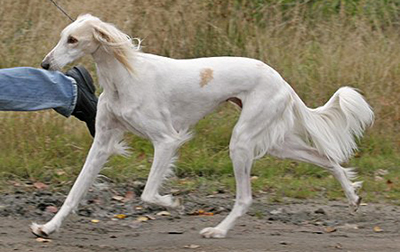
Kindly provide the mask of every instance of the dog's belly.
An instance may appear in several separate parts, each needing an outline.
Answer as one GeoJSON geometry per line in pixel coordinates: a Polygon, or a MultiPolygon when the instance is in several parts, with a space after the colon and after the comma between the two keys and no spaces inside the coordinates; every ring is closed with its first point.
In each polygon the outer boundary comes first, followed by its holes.
{"type": "Polygon", "coordinates": [[[179,130],[186,129],[190,127],[195,125],[198,121],[202,119],[216,109],[220,103],[218,102],[211,102],[202,104],[194,103],[182,105],[180,106],[172,107],[170,111],[173,125],[175,129],[179,130]]]}

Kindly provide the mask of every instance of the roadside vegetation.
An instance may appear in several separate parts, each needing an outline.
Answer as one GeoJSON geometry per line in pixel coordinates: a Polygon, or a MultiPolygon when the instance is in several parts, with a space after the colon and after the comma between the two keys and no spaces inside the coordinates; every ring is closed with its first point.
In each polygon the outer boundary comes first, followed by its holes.
{"type": "MultiPolygon", "coordinates": [[[[358,167],[359,179],[365,181],[361,194],[367,201],[386,200],[396,204],[400,203],[400,3],[395,0],[334,0],[330,1],[306,0],[302,1],[288,0],[221,0],[211,1],[162,0],[146,1],[133,0],[121,1],[114,0],[96,1],[58,0],[59,4],[73,17],[83,13],[90,13],[114,24],[129,35],[143,39],[143,51],[176,58],[186,58],[229,55],[250,57],[262,60],[277,70],[293,87],[309,107],[322,106],[340,86],[352,86],[361,90],[376,113],[376,122],[360,142],[360,150],[347,166],[358,167]]],[[[70,185],[80,171],[92,140],[83,123],[71,118],[67,120],[53,111],[32,112],[0,112],[0,185],[3,190],[14,184],[31,184],[38,181],[57,187],[70,185]]],[[[231,131],[240,113],[233,105],[225,104],[214,113],[204,119],[196,126],[194,139],[182,147],[175,171],[176,177],[169,184],[187,190],[206,190],[209,194],[221,189],[234,191],[234,179],[228,152],[228,147],[231,131]]],[[[32,66],[39,67],[41,60],[59,39],[59,33],[70,21],[47,0],[0,0],[0,67],[32,66]]],[[[344,199],[344,195],[338,183],[330,174],[318,167],[288,160],[279,160],[268,156],[256,161],[252,174],[254,193],[269,193],[271,200],[281,201],[284,197],[304,198],[325,197],[331,199],[344,199]]],[[[124,182],[146,179],[152,160],[152,146],[148,141],[129,134],[125,137],[132,147],[132,154],[129,158],[113,157],[101,173],[113,181],[124,182]]],[[[78,62],[84,64],[95,77],[95,67],[89,56],[78,62]]]]}

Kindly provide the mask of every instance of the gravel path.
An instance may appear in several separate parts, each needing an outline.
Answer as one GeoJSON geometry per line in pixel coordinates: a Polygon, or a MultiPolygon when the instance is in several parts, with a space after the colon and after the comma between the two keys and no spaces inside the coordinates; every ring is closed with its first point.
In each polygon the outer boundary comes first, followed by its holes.
{"type": "Polygon", "coordinates": [[[319,251],[400,251],[400,210],[397,206],[382,204],[364,204],[356,215],[350,215],[346,202],[311,201],[287,200],[283,203],[276,204],[269,202],[266,196],[257,196],[249,214],[242,218],[226,239],[202,239],[198,233],[202,228],[215,225],[226,216],[233,204],[233,196],[226,193],[205,196],[198,193],[183,194],[185,209],[183,214],[168,212],[172,215],[163,216],[157,215],[166,209],[143,205],[138,196],[142,184],[131,186],[99,186],[91,190],[81,205],[76,214],[70,216],[64,224],[59,232],[51,236],[50,240],[38,240],[29,232],[29,226],[32,221],[43,223],[51,218],[65,199],[65,195],[45,190],[16,190],[12,193],[0,195],[0,251],[38,251],[77,252],[96,251],[100,252],[119,251],[196,251],[319,251]]]}

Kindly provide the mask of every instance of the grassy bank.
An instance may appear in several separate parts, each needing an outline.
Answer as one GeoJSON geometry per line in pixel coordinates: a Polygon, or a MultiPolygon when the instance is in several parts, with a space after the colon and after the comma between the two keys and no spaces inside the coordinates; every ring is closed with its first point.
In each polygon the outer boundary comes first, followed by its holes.
{"type": "MultiPolygon", "coordinates": [[[[229,55],[243,56],[261,59],[277,70],[287,80],[310,107],[320,106],[341,86],[348,85],[361,89],[376,113],[376,122],[360,143],[360,150],[348,165],[359,167],[360,178],[365,181],[362,195],[369,200],[387,199],[398,203],[400,186],[400,104],[400,65],[399,4],[395,1],[352,0],[332,1],[303,1],[283,0],[279,1],[243,0],[221,1],[186,1],[182,0],[150,1],[94,1],[58,0],[72,17],[84,13],[90,13],[116,25],[131,36],[143,39],[144,51],[177,58],[229,55]]],[[[80,170],[91,142],[90,138],[83,124],[74,119],[66,120],[52,111],[30,113],[0,113],[0,177],[5,185],[14,180],[39,181],[55,184],[70,183],[80,170]]],[[[59,33],[69,22],[48,0],[10,1],[0,0],[0,67],[27,66],[38,66],[44,56],[58,41],[59,33]]],[[[200,122],[195,129],[196,137],[182,148],[176,170],[178,178],[171,182],[194,190],[202,185],[212,191],[221,186],[234,191],[231,165],[228,156],[228,145],[231,130],[240,112],[229,105],[224,105],[217,111],[200,122]]],[[[268,192],[276,201],[285,196],[302,198],[324,196],[331,198],[344,198],[343,194],[337,182],[321,168],[305,164],[266,157],[255,163],[253,171],[254,190],[268,192]]],[[[134,152],[129,158],[113,157],[102,173],[116,181],[146,178],[152,159],[152,147],[150,143],[131,135],[126,136],[134,152]]],[[[93,62],[88,56],[80,61],[95,75],[93,62]]]]}

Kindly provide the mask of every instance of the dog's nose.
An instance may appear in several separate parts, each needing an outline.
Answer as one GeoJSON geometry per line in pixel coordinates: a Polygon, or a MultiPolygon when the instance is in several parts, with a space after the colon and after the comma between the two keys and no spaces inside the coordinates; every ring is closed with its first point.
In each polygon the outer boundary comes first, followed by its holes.
{"type": "Polygon", "coordinates": [[[50,68],[50,64],[44,61],[41,63],[41,67],[44,69],[48,70],[50,68]]]}

